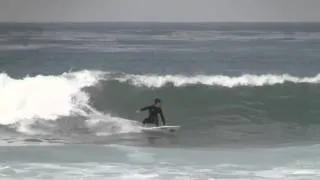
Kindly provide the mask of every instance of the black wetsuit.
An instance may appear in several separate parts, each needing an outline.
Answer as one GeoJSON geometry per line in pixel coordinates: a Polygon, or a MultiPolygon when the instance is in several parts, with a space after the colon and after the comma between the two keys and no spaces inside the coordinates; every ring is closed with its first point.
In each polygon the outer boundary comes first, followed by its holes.
{"type": "Polygon", "coordinates": [[[159,107],[157,107],[153,105],[149,106],[148,106],[141,109],[139,110],[142,111],[149,110],[149,117],[145,119],[144,119],[142,123],[145,124],[157,124],[155,125],[159,126],[159,121],[158,114],[160,114],[162,122],[163,122],[163,126],[164,125],[166,124],[164,116],[162,112],[162,109],[159,107]]]}

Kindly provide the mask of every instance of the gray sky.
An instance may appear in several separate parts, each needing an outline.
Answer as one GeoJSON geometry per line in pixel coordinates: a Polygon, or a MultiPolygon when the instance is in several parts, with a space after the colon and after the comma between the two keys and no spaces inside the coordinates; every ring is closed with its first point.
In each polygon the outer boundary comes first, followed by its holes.
{"type": "Polygon", "coordinates": [[[320,21],[320,0],[0,0],[0,21],[28,22],[77,21],[184,21],[276,21],[320,21]]]}

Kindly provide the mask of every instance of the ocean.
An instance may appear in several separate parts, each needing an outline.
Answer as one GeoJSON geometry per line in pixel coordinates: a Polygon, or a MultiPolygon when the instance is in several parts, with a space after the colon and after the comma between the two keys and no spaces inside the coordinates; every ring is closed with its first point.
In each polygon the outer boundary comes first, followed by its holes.
{"type": "Polygon", "coordinates": [[[138,180],[142,179],[163,180],[239,180],[318,180],[320,176],[320,73],[320,23],[128,23],[0,23],[0,179],[50,179],[65,180],[80,179],[87,180],[91,179],[138,180]],[[135,114],[136,110],[152,103],[155,98],[162,98],[162,106],[168,125],[179,125],[182,129],[171,135],[144,133],[140,121],[146,117],[146,113],[135,114]]]}

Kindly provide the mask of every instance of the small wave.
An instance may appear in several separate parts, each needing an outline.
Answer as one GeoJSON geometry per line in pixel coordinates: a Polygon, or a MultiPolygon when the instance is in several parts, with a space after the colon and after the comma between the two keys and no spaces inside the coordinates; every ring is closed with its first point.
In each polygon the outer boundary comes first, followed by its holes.
{"type": "Polygon", "coordinates": [[[45,48],[54,47],[54,45],[46,44],[31,44],[25,45],[17,44],[13,44],[11,45],[0,45],[0,51],[8,51],[25,50],[33,50],[45,48]]]}
{"type": "Polygon", "coordinates": [[[314,32],[313,33],[307,32],[301,32],[289,33],[278,31],[274,31],[270,32],[266,31],[248,31],[250,30],[242,31],[218,31],[210,30],[206,31],[202,30],[200,31],[176,31],[169,34],[160,35],[156,35],[152,36],[152,40],[185,41],[212,41],[221,40],[242,41],[265,40],[293,40],[302,41],[315,40],[319,40],[320,36],[320,33],[314,32]]]}
{"type": "Polygon", "coordinates": [[[247,74],[236,77],[221,75],[198,75],[194,76],[174,75],[127,75],[120,77],[114,78],[120,82],[126,82],[136,86],[143,87],[141,86],[152,88],[159,88],[164,86],[168,84],[172,84],[176,87],[199,84],[209,86],[220,86],[232,88],[232,87],[245,86],[258,86],[273,85],[287,83],[308,83],[315,84],[320,83],[320,74],[313,77],[300,77],[292,76],[287,74],[277,75],[270,74],[260,75],[253,75],[247,74]]]}

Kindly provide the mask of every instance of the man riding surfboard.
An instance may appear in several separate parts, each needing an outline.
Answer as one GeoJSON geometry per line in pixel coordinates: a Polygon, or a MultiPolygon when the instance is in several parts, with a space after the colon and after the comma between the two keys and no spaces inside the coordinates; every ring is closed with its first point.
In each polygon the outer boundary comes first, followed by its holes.
{"type": "Polygon", "coordinates": [[[144,107],[139,110],[137,110],[137,113],[141,113],[139,112],[147,110],[149,111],[149,116],[142,121],[143,125],[148,124],[156,124],[154,125],[159,126],[159,121],[158,114],[159,116],[160,114],[163,125],[167,124],[166,123],[162,110],[161,105],[161,100],[157,98],[156,98],[153,105],[144,107]]]}

